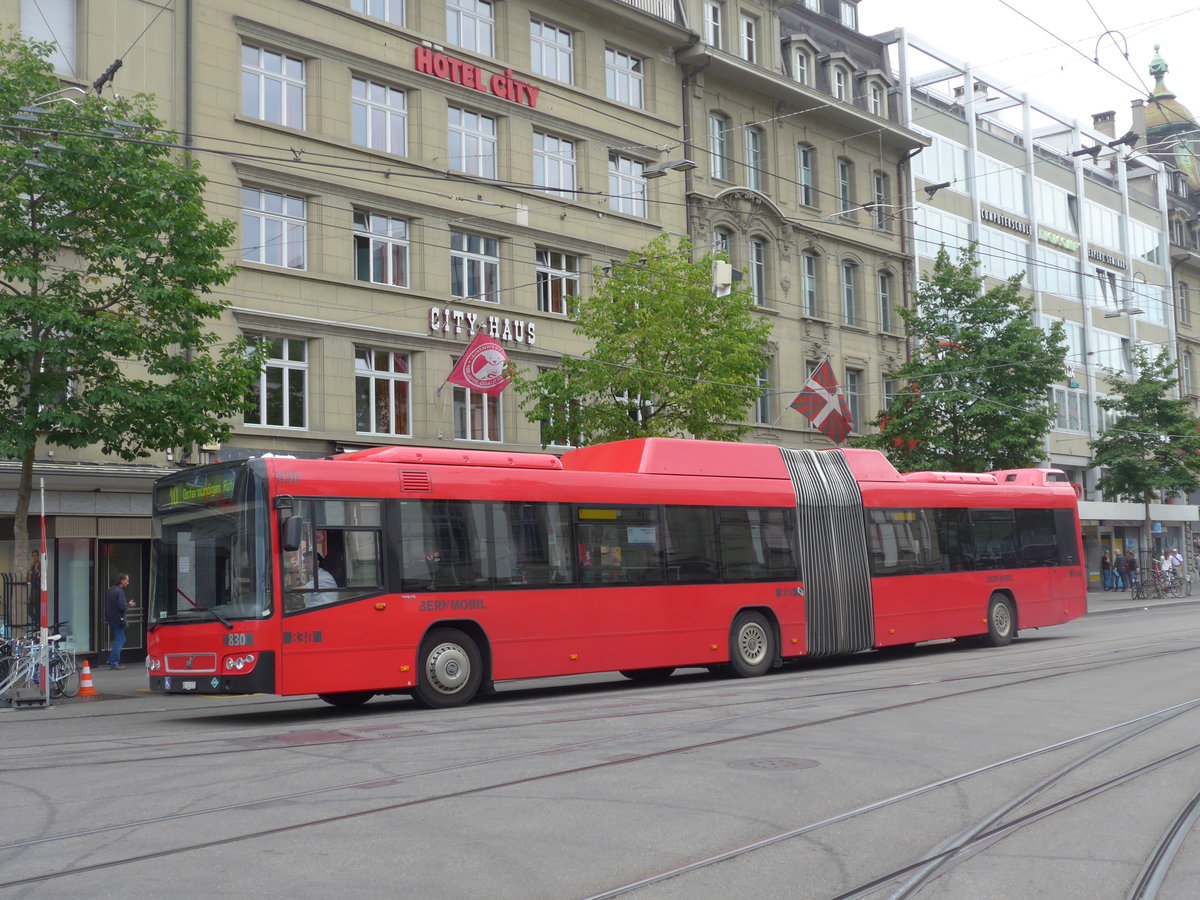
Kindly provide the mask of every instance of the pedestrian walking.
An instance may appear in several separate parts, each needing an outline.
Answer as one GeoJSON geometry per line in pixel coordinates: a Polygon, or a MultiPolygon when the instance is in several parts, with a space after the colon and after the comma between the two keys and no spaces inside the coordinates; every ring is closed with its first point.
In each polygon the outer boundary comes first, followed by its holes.
{"type": "Polygon", "coordinates": [[[1137,585],[1139,575],[1137,559],[1132,551],[1127,551],[1124,557],[1128,582],[1131,588],[1137,585]]]}
{"type": "Polygon", "coordinates": [[[1114,563],[1113,574],[1113,590],[1124,590],[1128,584],[1127,580],[1128,576],[1128,557],[1117,551],[1114,563]]]}
{"type": "Polygon", "coordinates": [[[106,592],[104,606],[105,619],[112,633],[112,641],[108,659],[108,664],[111,669],[117,670],[125,668],[120,662],[120,656],[126,640],[126,610],[136,605],[134,601],[127,599],[125,591],[130,579],[127,573],[119,573],[106,592]]]}
{"type": "Polygon", "coordinates": [[[1106,548],[1102,553],[1101,564],[1102,586],[1105,591],[1112,590],[1113,580],[1112,562],[1109,552],[1106,548]]]}

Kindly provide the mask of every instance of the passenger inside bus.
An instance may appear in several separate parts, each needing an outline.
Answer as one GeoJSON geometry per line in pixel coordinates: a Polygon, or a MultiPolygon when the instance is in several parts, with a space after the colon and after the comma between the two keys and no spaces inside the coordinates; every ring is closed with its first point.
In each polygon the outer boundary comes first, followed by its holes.
{"type": "Polygon", "coordinates": [[[338,597],[336,590],[339,586],[335,578],[324,566],[324,557],[307,550],[303,555],[305,572],[311,572],[315,560],[316,569],[315,584],[312,577],[304,584],[304,588],[311,590],[314,586],[317,590],[307,595],[306,606],[314,606],[336,601],[338,597]],[[319,590],[329,588],[335,590],[319,590]]]}

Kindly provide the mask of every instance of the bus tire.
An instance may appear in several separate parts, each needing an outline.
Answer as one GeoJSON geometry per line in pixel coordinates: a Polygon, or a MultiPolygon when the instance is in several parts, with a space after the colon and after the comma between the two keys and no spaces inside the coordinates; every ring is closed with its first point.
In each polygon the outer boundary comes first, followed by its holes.
{"type": "Polygon", "coordinates": [[[1005,646],[1011,643],[1016,634],[1016,617],[1012,602],[1006,595],[999,593],[993,593],[989,599],[987,615],[988,632],[984,640],[988,645],[996,647],[1005,646]]]}
{"type": "Polygon", "coordinates": [[[364,691],[354,692],[318,693],[318,698],[330,705],[340,709],[350,709],[359,707],[366,703],[374,696],[374,692],[364,691]]]}
{"type": "Polygon", "coordinates": [[[464,705],[473,698],[481,686],[483,673],[482,657],[475,641],[465,633],[453,628],[440,628],[430,633],[421,645],[417,684],[412,696],[421,704],[429,708],[444,708],[464,705]]]}
{"type": "Polygon", "coordinates": [[[773,630],[765,617],[760,612],[744,611],[735,618],[730,633],[730,667],[734,675],[744,678],[761,676],[767,672],[771,666],[775,655],[773,630]]]}
{"type": "Polygon", "coordinates": [[[631,670],[620,670],[621,675],[634,682],[643,684],[664,682],[675,672],[674,666],[631,670]]]}

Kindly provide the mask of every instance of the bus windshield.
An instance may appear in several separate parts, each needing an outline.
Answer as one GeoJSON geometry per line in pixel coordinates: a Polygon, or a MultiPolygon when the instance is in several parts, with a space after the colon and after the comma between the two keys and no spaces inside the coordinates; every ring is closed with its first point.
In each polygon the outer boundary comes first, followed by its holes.
{"type": "Polygon", "coordinates": [[[152,627],[157,624],[219,621],[227,625],[234,620],[267,618],[272,611],[265,486],[260,476],[242,464],[207,467],[160,480],[155,487],[156,551],[156,580],[149,622],[152,627]]]}

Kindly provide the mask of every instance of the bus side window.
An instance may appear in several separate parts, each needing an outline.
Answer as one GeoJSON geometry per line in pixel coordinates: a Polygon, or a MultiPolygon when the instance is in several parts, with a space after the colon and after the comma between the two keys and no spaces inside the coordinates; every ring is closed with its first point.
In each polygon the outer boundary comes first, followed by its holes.
{"type": "Polygon", "coordinates": [[[760,509],[722,508],[718,512],[721,570],[723,581],[738,581],[794,580],[798,577],[793,536],[795,528],[791,510],[774,508],[760,509]]]}
{"type": "Polygon", "coordinates": [[[667,507],[665,549],[667,568],[667,581],[671,583],[692,584],[713,582],[717,580],[717,556],[714,511],[707,507],[667,507]]]}

